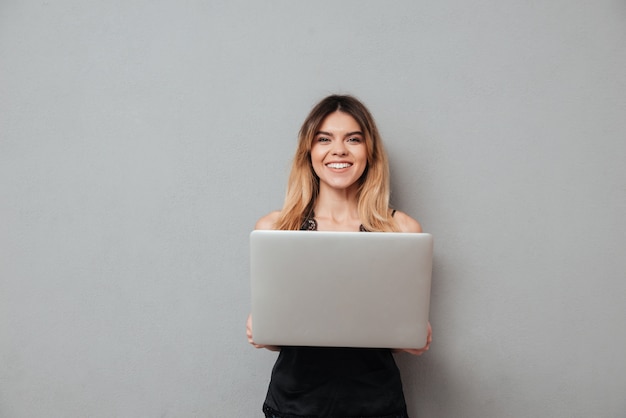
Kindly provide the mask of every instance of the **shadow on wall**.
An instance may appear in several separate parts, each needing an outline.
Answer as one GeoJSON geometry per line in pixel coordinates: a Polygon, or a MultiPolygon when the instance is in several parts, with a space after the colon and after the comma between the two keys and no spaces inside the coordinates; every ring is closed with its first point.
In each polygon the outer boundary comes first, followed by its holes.
{"type": "MultiPolygon", "coordinates": [[[[468,388],[458,387],[466,382],[470,383],[474,380],[470,378],[460,382],[454,372],[448,370],[449,364],[455,364],[446,357],[451,350],[444,350],[445,346],[454,342],[444,335],[449,333],[437,332],[449,322],[445,314],[437,315],[446,304],[443,299],[446,287],[444,269],[439,258],[436,254],[433,263],[433,279],[431,289],[430,320],[433,327],[433,342],[429,351],[421,356],[414,356],[404,353],[396,355],[396,361],[401,373],[409,417],[434,416],[449,416],[451,404],[456,404],[460,401],[458,396],[465,396],[469,393],[468,388]],[[443,403],[443,399],[451,401],[443,403]]],[[[461,402],[466,405],[471,404],[471,400],[465,399],[461,402]]]]}
{"type": "Polygon", "coordinates": [[[431,290],[430,321],[433,327],[433,342],[429,351],[421,356],[414,356],[407,353],[396,354],[396,361],[401,373],[409,417],[511,417],[511,411],[524,407],[525,388],[520,382],[515,380],[514,375],[505,358],[499,360],[493,358],[494,352],[478,344],[484,344],[484,340],[467,340],[472,332],[455,332],[471,325],[473,320],[463,311],[463,307],[452,306],[447,296],[454,294],[446,289],[458,283],[452,271],[447,271],[445,257],[435,255],[433,262],[433,280],[431,290]],[[496,365],[483,363],[486,358],[490,358],[496,365]],[[517,406],[511,408],[511,402],[518,402],[517,406]],[[502,398],[503,393],[507,398],[505,402],[502,398]]]}

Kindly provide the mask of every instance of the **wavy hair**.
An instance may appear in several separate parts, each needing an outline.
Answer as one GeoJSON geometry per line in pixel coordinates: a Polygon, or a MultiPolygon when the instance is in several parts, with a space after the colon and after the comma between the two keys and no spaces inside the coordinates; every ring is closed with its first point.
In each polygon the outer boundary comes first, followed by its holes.
{"type": "Polygon", "coordinates": [[[364,134],[367,153],[367,167],[359,180],[359,187],[357,193],[357,206],[362,225],[369,231],[399,231],[391,213],[389,205],[390,193],[389,170],[388,159],[378,130],[370,112],[358,99],[349,95],[330,95],[319,102],[311,111],[303,123],[299,132],[298,143],[289,178],[284,204],[275,226],[278,230],[299,230],[304,220],[313,215],[313,210],[319,191],[319,179],[313,170],[310,154],[314,138],[326,116],[336,111],[343,112],[353,117],[359,125],[364,134]]]}

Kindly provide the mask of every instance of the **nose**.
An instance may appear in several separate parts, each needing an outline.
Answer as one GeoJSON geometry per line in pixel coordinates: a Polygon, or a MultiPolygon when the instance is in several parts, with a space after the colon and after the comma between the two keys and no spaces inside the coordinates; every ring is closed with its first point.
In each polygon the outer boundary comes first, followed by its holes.
{"type": "Polygon", "coordinates": [[[347,154],[347,149],[345,145],[344,141],[338,141],[334,143],[334,144],[332,152],[333,155],[342,156],[348,155],[347,154]]]}

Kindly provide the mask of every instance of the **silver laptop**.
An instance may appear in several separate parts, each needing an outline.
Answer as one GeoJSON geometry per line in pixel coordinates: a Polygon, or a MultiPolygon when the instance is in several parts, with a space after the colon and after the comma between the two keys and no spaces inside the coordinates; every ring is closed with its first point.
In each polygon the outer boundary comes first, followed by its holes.
{"type": "Polygon", "coordinates": [[[433,239],[430,234],[416,233],[344,232],[255,230],[250,235],[250,260],[253,336],[256,343],[269,345],[400,348],[421,348],[426,344],[430,296],[433,249],[433,239]]]}

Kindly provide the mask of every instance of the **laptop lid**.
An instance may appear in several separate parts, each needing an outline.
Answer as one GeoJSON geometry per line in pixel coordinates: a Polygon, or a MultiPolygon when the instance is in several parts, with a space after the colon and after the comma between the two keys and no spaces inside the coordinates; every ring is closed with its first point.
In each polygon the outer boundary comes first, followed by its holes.
{"type": "Polygon", "coordinates": [[[400,348],[421,348],[426,344],[430,296],[433,249],[433,239],[430,234],[414,233],[296,231],[255,230],[250,235],[250,261],[253,334],[256,343],[271,345],[400,348]]]}

